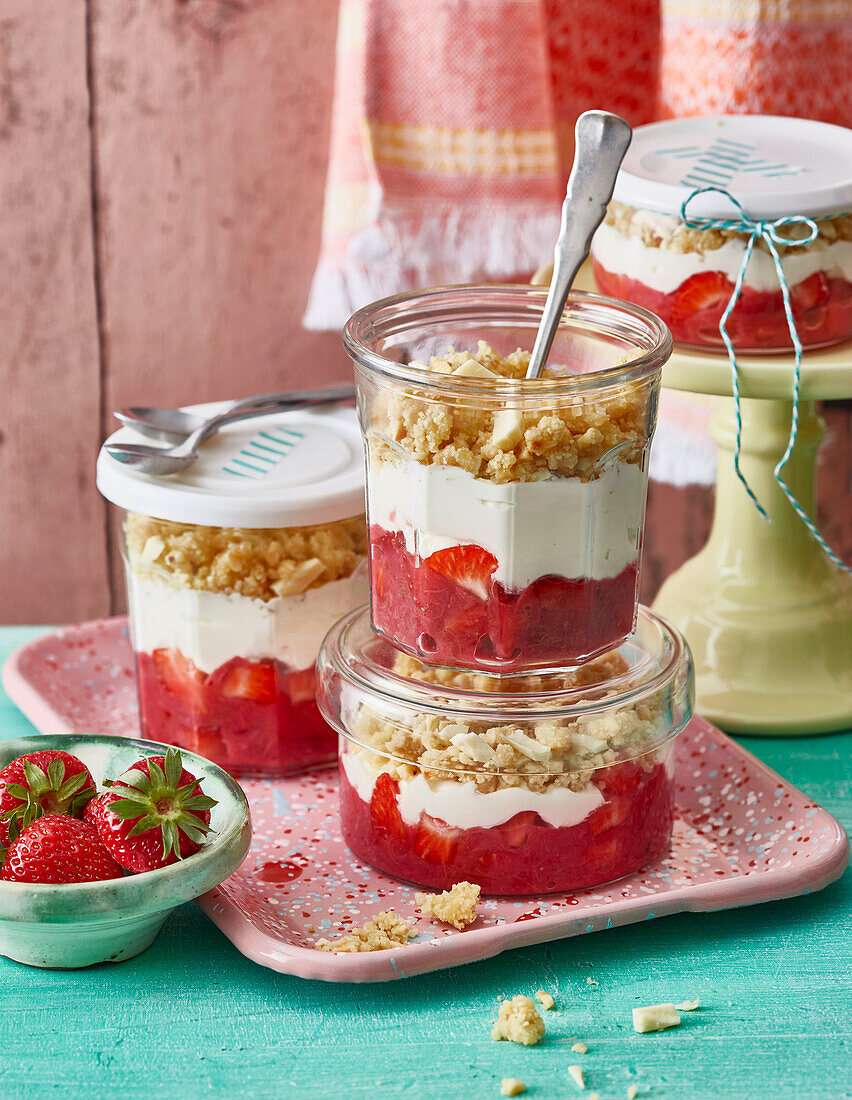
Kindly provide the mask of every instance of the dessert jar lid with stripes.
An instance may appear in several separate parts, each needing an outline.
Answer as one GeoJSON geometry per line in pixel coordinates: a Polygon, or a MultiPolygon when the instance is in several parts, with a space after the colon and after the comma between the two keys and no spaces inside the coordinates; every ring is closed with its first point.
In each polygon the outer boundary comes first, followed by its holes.
{"type": "MultiPolygon", "coordinates": [[[[196,751],[238,776],[279,776],[334,761],[337,737],[319,714],[315,699],[314,667],[321,640],[334,622],[367,599],[367,550],[362,443],[353,409],[287,411],[229,425],[199,447],[199,460],[179,475],[153,476],[120,464],[102,449],[96,477],[100,491],[119,510],[117,520],[126,573],[131,639],[136,656],[141,720],[145,737],[196,751]]],[[[122,428],[109,441],[145,442],[139,433],[122,428]]],[[[191,406],[185,411],[208,416],[218,405],[191,406]]]]}
{"type": "Polygon", "coordinates": [[[736,351],[785,351],[794,347],[793,327],[802,347],[827,346],[852,337],[852,130],[807,119],[746,115],[676,119],[638,127],[618,178],[607,217],[594,238],[592,253],[598,289],[648,308],[667,323],[677,344],[724,352],[726,333],[736,351]]]}

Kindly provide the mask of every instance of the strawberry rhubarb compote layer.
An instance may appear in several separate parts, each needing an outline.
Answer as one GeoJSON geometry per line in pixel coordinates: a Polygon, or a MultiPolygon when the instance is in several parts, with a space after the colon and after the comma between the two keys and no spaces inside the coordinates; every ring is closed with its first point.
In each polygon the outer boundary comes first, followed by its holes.
{"type": "MultiPolygon", "coordinates": [[[[480,885],[484,893],[502,895],[572,891],[614,880],[651,862],[666,850],[671,833],[673,810],[673,743],[666,709],[656,695],[629,706],[592,708],[583,715],[510,721],[495,716],[463,721],[456,715],[421,714],[403,725],[364,702],[349,718],[351,733],[341,739],[340,807],[343,836],[351,850],[363,860],[398,878],[442,890],[463,879],[480,885]]],[[[506,681],[424,669],[403,654],[396,663],[396,673],[434,679],[438,694],[444,686],[506,691],[506,681]]],[[[615,653],[590,664],[564,683],[567,690],[622,674],[627,664],[615,653]]],[[[535,689],[534,677],[512,683],[514,692],[535,689]]]]}
{"type": "Polygon", "coordinates": [[[146,737],[195,751],[238,775],[277,775],[328,762],[336,755],[336,736],[319,714],[315,698],[315,660],[322,638],[334,621],[367,599],[366,530],[363,516],[313,527],[273,529],[219,528],[176,524],[129,512],[125,528],[132,639],[137,659],[141,716],[146,737]]]}
{"type": "MultiPolygon", "coordinates": [[[[746,250],[747,237],[732,230],[691,228],[677,217],[635,209],[614,201],[595,237],[592,249],[596,281],[601,292],[639,304],[657,314],[669,327],[676,342],[702,347],[723,348],[719,321],[732,296],[746,250]]],[[[779,249],[799,338],[804,346],[817,346],[843,341],[852,336],[852,216],[846,215],[818,221],[819,235],[813,243],[779,249]]],[[[765,243],[758,241],[750,258],[739,298],[726,327],[737,350],[777,351],[792,346],[775,263],[765,243]]],[[[808,233],[806,229],[792,225],[778,231],[791,238],[808,233]]]]}
{"type": "MultiPolygon", "coordinates": [[[[653,425],[653,402],[648,385],[626,384],[549,399],[545,392],[532,402],[528,389],[512,409],[511,399],[488,397],[489,384],[524,379],[530,354],[522,351],[503,357],[482,341],[475,352],[453,352],[416,366],[435,375],[435,389],[382,392],[367,412],[368,482],[373,626],[400,647],[430,663],[508,673],[543,667],[565,667],[610,649],[629,634],[634,623],[646,486],[644,457],[653,425]],[[457,392],[466,379],[476,387],[469,399],[457,392]],[[441,390],[442,381],[457,386],[451,393],[441,390]]],[[[546,376],[557,377],[565,371],[547,370],[546,376]]]]}

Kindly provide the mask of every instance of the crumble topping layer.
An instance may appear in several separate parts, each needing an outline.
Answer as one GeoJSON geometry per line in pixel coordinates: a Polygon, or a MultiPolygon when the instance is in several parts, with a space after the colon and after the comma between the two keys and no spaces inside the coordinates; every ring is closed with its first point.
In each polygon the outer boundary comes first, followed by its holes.
{"type": "Polygon", "coordinates": [[[406,920],[392,909],[381,912],[362,926],[334,940],[322,939],[316,940],[315,950],[339,953],[351,953],[392,949],[397,947],[406,946],[415,933],[412,928],[412,922],[406,920]]]}
{"type": "MultiPolygon", "coordinates": [[[[633,705],[580,718],[546,719],[519,724],[485,720],[466,723],[449,716],[419,713],[405,726],[394,716],[382,715],[362,703],[351,725],[351,735],[364,750],[349,742],[348,752],[357,752],[363,763],[374,772],[386,771],[399,780],[411,780],[421,773],[427,780],[473,782],[479,793],[490,793],[502,788],[524,787],[537,793],[554,787],[583,792],[597,768],[617,762],[625,754],[656,742],[664,732],[663,704],[652,696],[633,705]]],[[[529,694],[541,689],[542,677],[493,678],[483,674],[424,667],[414,657],[399,653],[394,666],[396,672],[430,683],[480,692],[523,692],[529,694]]],[[[605,682],[627,669],[626,661],[615,651],[560,677],[560,690],[586,686],[606,699],[605,682]]],[[[636,761],[649,771],[657,762],[657,753],[650,751],[636,761]]],[[[558,686],[549,678],[549,689],[558,686]]]]}
{"type": "MultiPolygon", "coordinates": [[[[483,399],[472,395],[470,399],[432,395],[414,389],[405,395],[389,390],[377,397],[368,434],[371,462],[413,460],[426,465],[453,466],[498,483],[537,481],[555,477],[596,478],[601,458],[615,447],[624,446],[619,460],[638,463],[648,438],[645,391],[634,384],[590,394],[542,402],[534,411],[484,407],[483,399]]],[[[458,373],[481,381],[491,374],[504,379],[524,379],[531,353],[519,350],[504,358],[482,340],[475,352],[449,350],[446,355],[418,365],[442,376],[458,373]],[[478,376],[468,364],[477,364],[486,371],[478,376]]],[[[546,367],[543,377],[559,377],[559,371],[546,367]]]]}
{"type": "MultiPolygon", "coordinates": [[[[656,214],[636,209],[614,200],[609,206],[604,222],[623,235],[637,237],[648,247],[681,254],[713,252],[732,240],[746,241],[744,234],[725,229],[696,229],[688,227],[678,217],[656,214]]],[[[852,215],[847,214],[830,219],[816,221],[820,235],[810,244],[789,248],[779,245],[779,252],[782,256],[790,252],[821,251],[837,240],[852,240],[852,215]]],[[[808,236],[807,226],[793,224],[781,229],[780,234],[792,240],[800,240],[808,236]]],[[[759,250],[769,252],[765,242],[759,239],[754,246],[759,250]]]]}
{"type": "Polygon", "coordinates": [[[422,915],[430,915],[461,930],[474,922],[481,889],[479,885],[463,881],[453,885],[451,889],[440,894],[433,894],[417,892],[415,896],[416,904],[422,915]]]}
{"type": "Polygon", "coordinates": [[[271,529],[224,528],[177,524],[129,512],[124,523],[128,558],[134,574],[166,581],[176,587],[238,595],[268,601],[280,597],[299,595],[305,591],[351,575],[364,560],[367,552],[366,517],[358,516],[332,523],[306,527],[271,529]]]}
{"type": "Polygon", "coordinates": [[[536,1045],[545,1034],[545,1024],[530,997],[519,994],[501,1003],[498,1013],[498,1018],[492,1029],[492,1039],[496,1041],[506,1040],[524,1045],[536,1045]]]}

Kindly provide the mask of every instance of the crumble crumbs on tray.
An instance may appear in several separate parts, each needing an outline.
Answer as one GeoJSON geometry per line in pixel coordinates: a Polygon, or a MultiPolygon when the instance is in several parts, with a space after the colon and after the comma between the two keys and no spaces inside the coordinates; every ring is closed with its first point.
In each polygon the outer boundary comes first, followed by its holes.
{"type": "MultiPolygon", "coordinates": [[[[542,480],[552,477],[575,477],[588,481],[598,476],[600,459],[615,447],[626,445],[618,458],[637,463],[648,440],[645,392],[633,384],[601,391],[596,399],[590,394],[544,399],[536,410],[488,408],[478,394],[470,404],[460,397],[436,394],[414,389],[407,393],[392,392],[378,402],[368,434],[371,462],[413,460],[423,464],[457,467],[498,484],[542,480]]],[[[519,350],[504,358],[482,340],[475,352],[449,350],[446,355],[413,365],[443,376],[456,375],[482,381],[490,376],[518,380],[524,379],[531,353],[519,350]]],[[[559,377],[559,371],[546,367],[542,377],[559,377]]],[[[626,354],[624,362],[637,356],[626,354]]]]}
{"type": "Polygon", "coordinates": [[[552,1010],[555,1004],[554,997],[545,991],[540,989],[535,993],[535,997],[545,1010],[552,1010]]]}
{"type": "Polygon", "coordinates": [[[316,950],[338,953],[350,953],[385,950],[406,946],[415,933],[410,922],[400,916],[392,908],[379,913],[361,927],[355,929],[335,940],[319,939],[314,946],[316,950]]]}
{"type": "Polygon", "coordinates": [[[271,529],[222,528],[180,524],[159,520],[137,513],[128,513],[125,523],[128,556],[133,572],[140,576],[160,579],[176,587],[238,595],[268,601],[281,596],[292,596],[351,575],[364,560],[367,552],[366,517],[358,516],[332,523],[306,527],[271,529]]]}
{"type": "Polygon", "coordinates": [[[520,1095],[526,1091],[526,1085],[522,1080],[515,1078],[504,1078],[501,1082],[501,1093],[503,1096],[512,1097],[520,1095]]]}
{"type": "MultiPolygon", "coordinates": [[[[525,786],[534,791],[563,786],[576,791],[583,790],[596,770],[657,741],[664,730],[665,715],[657,699],[649,697],[633,705],[591,716],[526,723],[523,729],[516,725],[490,725],[487,720],[467,723],[434,715],[417,715],[411,725],[404,725],[362,703],[353,722],[349,752],[357,752],[365,767],[389,772],[395,779],[409,779],[420,771],[428,781],[459,777],[474,783],[479,793],[490,793],[498,788],[525,786]]],[[[427,669],[407,654],[399,654],[393,668],[402,675],[445,686],[486,691],[515,691],[522,684],[534,692],[538,678],[533,676],[500,680],[474,673],[458,673],[445,669],[427,669]]],[[[606,696],[606,681],[627,668],[623,658],[615,651],[559,679],[564,689],[596,683],[590,690],[606,696]]],[[[648,770],[656,765],[655,752],[649,751],[639,755],[636,763],[648,770]]]]}
{"type": "MultiPolygon", "coordinates": [[[[678,218],[649,217],[642,211],[615,201],[610,203],[604,222],[624,236],[640,237],[645,246],[675,253],[705,253],[715,251],[731,240],[739,239],[744,245],[746,239],[742,232],[725,229],[697,229],[689,227],[678,218]]],[[[818,222],[820,233],[818,238],[809,244],[794,247],[797,254],[809,251],[819,252],[835,240],[852,240],[852,215],[843,215],[818,222]]],[[[791,225],[781,230],[782,235],[794,240],[807,236],[807,228],[791,225]]],[[[765,241],[759,239],[755,245],[759,250],[768,251],[765,241]]],[[[779,253],[783,255],[791,249],[779,244],[779,253]]]]}
{"type": "Polygon", "coordinates": [[[508,1000],[504,1000],[500,1006],[497,1019],[492,1028],[491,1036],[494,1041],[506,1040],[524,1045],[536,1045],[545,1034],[545,1025],[533,1002],[529,997],[519,994],[508,1000]]]}
{"type": "Polygon", "coordinates": [[[580,1054],[586,1054],[588,1051],[588,1047],[582,1041],[577,1041],[570,1048],[572,1052],[580,1054]]]}
{"type": "Polygon", "coordinates": [[[451,889],[440,894],[416,893],[415,898],[417,906],[422,914],[432,916],[461,930],[474,922],[477,916],[476,912],[481,886],[464,881],[453,885],[451,889]]]}

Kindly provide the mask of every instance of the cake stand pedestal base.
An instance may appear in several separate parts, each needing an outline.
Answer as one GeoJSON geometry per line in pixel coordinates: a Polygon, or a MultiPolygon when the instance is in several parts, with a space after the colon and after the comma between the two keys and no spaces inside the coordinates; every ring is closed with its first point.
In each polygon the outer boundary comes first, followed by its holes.
{"type": "MultiPolygon", "coordinates": [[[[852,578],[829,561],[778,487],[772,472],[787,446],[792,408],[788,400],[748,399],[741,402],[743,423],[741,461],[743,473],[769,515],[770,523],[760,517],[736,475],[733,462],[736,427],[733,400],[724,400],[711,428],[721,451],[712,532],[705,548],[665,582],[653,606],[684,632],[695,657],[698,711],[726,731],[771,735],[827,732],[852,727],[852,578]]],[[[797,445],[786,468],[786,481],[808,514],[813,516],[816,450],[825,432],[814,402],[801,402],[797,445]]]]}

